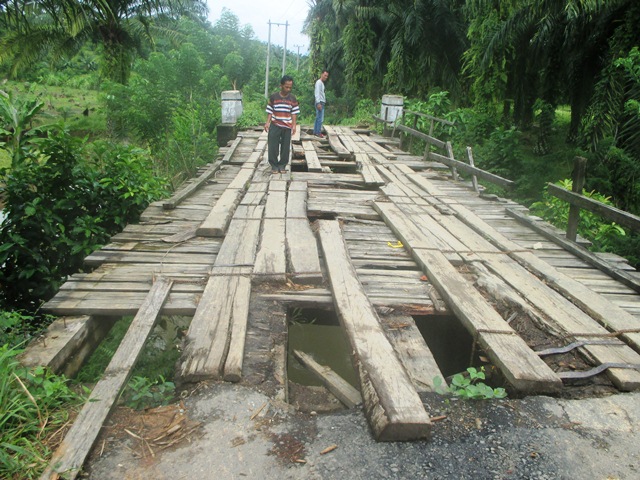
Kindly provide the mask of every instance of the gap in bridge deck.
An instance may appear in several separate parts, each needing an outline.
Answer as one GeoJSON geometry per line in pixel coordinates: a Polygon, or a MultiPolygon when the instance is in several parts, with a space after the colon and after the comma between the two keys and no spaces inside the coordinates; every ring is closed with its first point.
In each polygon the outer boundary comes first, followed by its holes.
{"type": "Polygon", "coordinates": [[[473,359],[471,359],[473,347],[473,337],[455,316],[447,315],[429,315],[427,316],[417,316],[413,317],[420,332],[432,353],[442,373],[446,377],[463,372],[470,366],[481,366],[480,352],[476,350],[473,359]]]}
{"type": "MultiPolygon", "coordinates": [[[[176,363],[179,358],[183,341],[192,318],[188,316],[170,315],[163,315],[158,320],[144,346],[139,358],[132,371],[131,378],[138,376],[147,378],[152,382],[163,378],[165,382],[173,382],[176,375],[176,363]]],[[[112,357],[126,334],[134,316],[123,316],[114,323],[113,327],[80,369],[75,378],[77,382],[95,383],[105,370],[112,357]]]]}
{"type": "Polygon", "coordinates": [[[288,312],[288,325],[287,370],[289,394],[289,402],[297,407],[301,411],[309,412],[314,411],[318,412],[339,410],[345,408],[323,385],[321,381],[295,358],[293,352],[297,350],[309,355],[317,362],[322,365],[330,368],[355,388],[359,389],[357,374],[353,366],[351,358],[351,348],[345,332],[340,325],[337,315],[333,309],[310,308],[290,308],[288,312]]]}

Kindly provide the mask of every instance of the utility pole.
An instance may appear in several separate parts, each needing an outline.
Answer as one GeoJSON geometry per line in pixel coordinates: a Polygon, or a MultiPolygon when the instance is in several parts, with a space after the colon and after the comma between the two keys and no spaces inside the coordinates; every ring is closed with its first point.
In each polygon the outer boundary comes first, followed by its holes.
{"type": "Polygon", "coordinates": [[[269,68],[271,37],[271,25],[281,26],[285,25],[285,34],[283,55],[282,64],[282,77],[285,73],[286,61],[286,51],[288,27],[288,20],[284,24],[272,22],[269,19],[268,23],[269,27],[268,36],[268,43],[266,63],[265,93],[265,98],[269,98],[269,68]]]}
{"type": "Polygon", "coordinates": [[[269,24],[268,37],[268,42],[266,62],[265,94],[265,98],[269,98],[269,78],[270,56],[271,34],[271,22],[269,19],[268,26],[269,24]]]}
{"type": "Polygon", "coordinates": [[[288,21],[286,21],[285,24],[285,30],[284,47],[283,51],[282,70],[282,76],[286,75],[285,74],[286,64],[287,40],[288,26],[288,21]]]}
{"type": "Polygon", "coordinates": [[[300,48],[304,45],[295,45],[293,46],[297,48],[297,54],[296,71],[300,70],[299,69],[300,55],[300,48]]]}

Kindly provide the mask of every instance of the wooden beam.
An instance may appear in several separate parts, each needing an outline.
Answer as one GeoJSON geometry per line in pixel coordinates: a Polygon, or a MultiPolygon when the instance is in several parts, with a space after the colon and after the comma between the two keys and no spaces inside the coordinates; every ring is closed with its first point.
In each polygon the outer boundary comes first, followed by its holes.
{"type": "Polygon", "coordinates": [[[328,366],[322,365],[317,362],[309,355],[299,350],[294,350],[293,355],[299,362],[319,379],[336,398],[348,408],[352,408],[358,405],[362,404],[362,398],[359,391],[352,386],[328,366]]]}
{"type": "Polygon", "coordinates": [[[63,374],[68,378],[73,378],[100,343],[106,336],[119,317],[101,317],[84,315],[58,318],[46,329],[42,336],[32,340],[18,357],[22,365],[27,367],[46,366],[56,373],[63,374]]]}
{"type": "MultiPolygon", "coordinates": [[[[602,325],[613,331],[630,331],[640,329],[640,318],[631,314],[579,281],[575,280],[536,256],[532,251],[522,251],[520,246],[506,237],[468,209],[460,205],[450,207],[455,210],[458,218],[477,232],[486,237],[495,245],[503,251],[509,252],[509,255],[519,263],[542,279],[545,283],[561,293],[572,301],[602,325]]],[[[635,350],[640,353],[640,333],[634,333],[630,332],[619,336],[635,350]]]]}
{"type": "Polygon", "coordinates": [[[413,136],[425,141],[429,144],[434,146],[438,148],[445,149],[446,147],[446,143],[436,138],[426,134],[419,131],[403,125],[397,125],[396,129],[402,132],[407,133],[413,136]]]}
{"type": "Polygon", "coordinates": [[[106,369],[103,377],[94,387],[89,398],[62,442],[54,454],[49,464],[41,476],[41,480],[55,480],[62,478],[73,480],[77,477],[105,421],[126,384],[143,347],[154,326],[171,289],[173,281],[165,277],[159,277],[155,281],[117,350],[106,369]]]}
{"type": "Polygon", "coordinates": [[[428,437],[431,425],[428,415],[410,379],[385,335],[375,310],[364,291],[349,257],[338,221],[319,221],[319,234],[336,308],[341,324],[346,331],[354,352],[354,362],[359,372],[365,412],[377,440],[386,441],[395,441],[419,439],[428,437]]]}

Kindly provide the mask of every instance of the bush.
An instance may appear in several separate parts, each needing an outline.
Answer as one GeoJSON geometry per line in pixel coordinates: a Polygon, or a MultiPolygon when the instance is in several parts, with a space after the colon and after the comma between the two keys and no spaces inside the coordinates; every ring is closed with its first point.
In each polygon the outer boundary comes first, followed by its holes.
{"type": "MultiPolygon", "coordinates": [[[[614,251],[619,239],[626,235],[625,230],[617,224],[604,221],[598,215],[581,208],[578,226],[578,233],[583,237],[593,242],[593,249],[597,251],[614,251]]],[[[531,204],[531,212],[543,218],[561,229],[566,230],[568,223],[568,219],[570,204],[550,194],[545,190],[542,201],[531,204]]],[[[582,195],[607,205],[612,205],[610,198],[594,191],[589,192],[583,189],[582,195]]],[[[568,190],[572,190],[572,180],[566,179],[556,184],[568,190]]]]}
{"type": "Polygon", "coordinates": [[[164,182],[154,177],[151,161],[144,150],[100,143],[89,149],[84,141],[71,137],[66,131],[51,131],[46,139],[33,140],[29,154],[4,176],[6,209],[6,218],[0,227],[0,309],[34,311],[54,294],[65,277],[80,270],[85,256],[107,241],[110,235],[137,218],[150,201],[160,198],[166,191],[164,182]]]}

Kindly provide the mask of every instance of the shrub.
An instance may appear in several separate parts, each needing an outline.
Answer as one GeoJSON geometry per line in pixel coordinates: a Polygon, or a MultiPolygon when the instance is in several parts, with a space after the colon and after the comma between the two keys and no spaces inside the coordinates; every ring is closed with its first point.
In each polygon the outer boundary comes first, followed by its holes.
{"type": "Polygon", "coordinates": [[[31,144],[29,161],[21,161],[4,176],[6,209],[6,218],[0,227],[0,307],[9,310],[15,309],[33,312],[53,295],[66,276],[79,270],[86,255],[108,240],[110,235],[138,217],[149,202],[165,194],[164,182],[154,177],[151,161],[144,150],[114,145],[97,144],[91,149],[87,148],[84,141],[74,138],[64,131],[57,130],[31,144]]]}
{"type": "MultiPolygon", "coordinates": [[[[585,209],[581,209],[578,227],[578,233],[585,238],[593,242],[593,248],[597,251],[613,251],[618,239],[625,236],[625,230],[617,224],[604,221],[601,217],[585,209]]],[[[541,217],[565,231],[567,227],[570,204],[550,194],[545,190],[542,201],[531,204],[531,212],[541,217]]],[[[589,192],[583,189],[582,195],[607,205],[612,205],[610,198],[594,191],[589,192]]],[[[568,190],[572,190],[572,180],[566,179],[556,184],[568,190]]]]}

